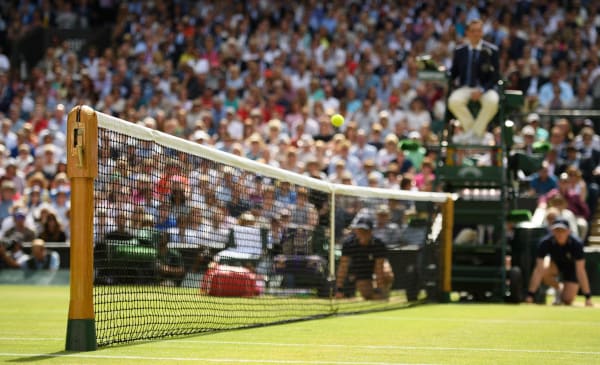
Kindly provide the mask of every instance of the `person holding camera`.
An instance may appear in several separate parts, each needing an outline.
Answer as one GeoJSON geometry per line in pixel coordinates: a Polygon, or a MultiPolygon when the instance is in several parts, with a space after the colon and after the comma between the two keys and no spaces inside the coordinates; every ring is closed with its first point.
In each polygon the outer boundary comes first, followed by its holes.
{"type": "Polygon", "coordinates": [[[14,234],[14,235],[0,243],[0,269],[7,268],[18,269],[22,267],[23,263],[29,259],[29,255],[24,252],[23,247],[23,237],[19,234],[14,234]]]}

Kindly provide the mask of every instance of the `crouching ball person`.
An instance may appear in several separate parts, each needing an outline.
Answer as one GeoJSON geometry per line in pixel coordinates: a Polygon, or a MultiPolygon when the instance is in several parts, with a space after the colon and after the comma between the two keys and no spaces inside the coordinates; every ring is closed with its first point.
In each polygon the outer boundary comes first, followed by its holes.
{"type": "Polygon", "coordinates": [[[389,297],[394,278],[392,269],[387,259],[387,251],[383,241],[373,235],[373,220],[368,217],[361,217],[351,226],[353,233],[343,242],[342,255],[338,267],[336,279],[336,298],[352,297],[356,288],[364,299],[369,300],[385,299],[389,297]]]}
{"type": "Polygon", "coordinates": [[[583,243],[570,232],[568,221],[561,217],[557,217],[550,225],[550,234],[542,238],[537,248],[536,265],[530,281],[526,301],[532,304],[535,293],[539,287],[541,282],[554,288],[557,294],[554,304],[572,304],[580,288],[585,298],[585,306],[592,306],[589,282],[585,267],[583,243]],[[548,255],[550,260],[544,260],[548,255]]]}

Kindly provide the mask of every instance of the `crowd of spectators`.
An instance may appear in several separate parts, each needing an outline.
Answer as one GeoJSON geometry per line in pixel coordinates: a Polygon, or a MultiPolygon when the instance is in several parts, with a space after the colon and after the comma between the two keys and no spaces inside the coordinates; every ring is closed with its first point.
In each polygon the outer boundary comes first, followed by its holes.
{"type": "MultiPolygon", "coordinates": [[[[430,190],[435,176],[435,147],[438,141],[436,130],[445,113],[446,84],[419,79],[417,57],[428,53],[437,64],[450,67],[453,48],[462,42],[467,22],[477,17],[483,20],[485,38],[500,48],[500,71],[509,88],[522,90],[527,99],[521,117],[516,116],[516,144],[529,154],[537,142],[547,141],[550,146],[544,165],[549,179],[569,183],[569,197],[577,191],[589,209],[585,218],[590,219],[589,193],[600,170],[600,140],[591,121],[577,118],[557,121],[538,116],[551,109],[591,109],[600,105],[599,17],[594,1],[376,1],[289,2],[277,1],[220,2],[186,1],[74,2],[45,0],[4,3],[0,8],[0,96],[1,224],[0,238],[7,239],[11,229],[28,230],[33,239],[68,240],[70,187],[65,174],[65,140],[67,111],[84,103],[102,112],[170,134],[285,169],[336,182],[396,189],[430,190]],[[14,45],[34,28],[88,28],[100,24],[112,24],[110,46],[101,49],[90,43],[77,53],[68,41],[52,40],[38,64],[24,66],[14,59],[14,45]],[[347,123],[336,129],[329,121],[334,112],[344,115],[347,123]],[[405,149],[405,140],[416,141],[425,148],[405,149]]],[[[133,159],[122,145],[121,153],[106,153],[104,166],[110,174],[135,174],[140,185],[154,181],[135,169],[152,168],[152,159],[133,159]]],[[[130,196],[143,200],[143,192],[135,185],[111,192],[131,204],[130,196]]],[[[546,183],[533,194],[546,195],[554,186],[560,195],[558,184],[546,183]]],[[[154,204],[149,211],[158,221],[162,205],[154,204]]]]}

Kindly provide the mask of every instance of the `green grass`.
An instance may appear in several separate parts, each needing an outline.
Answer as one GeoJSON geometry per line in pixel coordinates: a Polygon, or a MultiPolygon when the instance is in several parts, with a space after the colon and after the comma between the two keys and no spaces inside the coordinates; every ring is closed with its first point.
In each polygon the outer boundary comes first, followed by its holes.
{"type": "Polygon", "coordinates": [[[317,320],[163,340],[108,347],[92,352],[64,352],[69,291],[67,287],[0,286],[0,363],[73,364],[167,364],[194,363],[225,364],[487,364],[600,364],[600,311],[596,308],[583,308],[581,298],[575,307],[561,307],[530,305],[464,304],[426,305],[398,310],[359,315],[333,317],[317,320]]]}

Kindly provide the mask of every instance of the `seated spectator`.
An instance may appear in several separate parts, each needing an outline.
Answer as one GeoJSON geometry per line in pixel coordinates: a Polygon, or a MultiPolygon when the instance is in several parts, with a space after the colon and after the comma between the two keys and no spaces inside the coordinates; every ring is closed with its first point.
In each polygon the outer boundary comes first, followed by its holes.
{"type": "Polygon", "coordinates": [[[350,176],[350,178],[352,178],[352,174],[345,168],[346,164],[345,161],[340,159],[336,162],[335,167],[335,171],[331,173],[328,174],[328,180],[333,183],[342,183],[343,177],[346,175],[350,176]]]}
{"type": "Polygon", "coordinates": [[[190,214],[181,213],[176,219],[177,225],[165,231],[169,234],[169,248],[196,248],[200,246],[201,242],[201,237],[197,234],[198,230],[191,227],[192,220],[190,214]]]}
{"type": "Polygon", "coordinates": [[[16,158],[15,158],[17,166],[20,171],[25,171],[34,161],[34,159],[31,153],[30,147],[28,144],[24,143],[18,146],[18,154],[16,158]]]}
{"type": "Polygon", "coordinates": [[[155,228],[161,231],[167,230],[171,228],[176,227],[177,224],[175,216],[172,214],[169,203],[163,202],[158,206],[157,211],[156,223],[155,228]]]}
{"type": "Polygon", "coordinates": [[[252,268],[258,258],[262,256],[263,252],[263,247],[259,228],[255,226],[255,221],[254,217],[250,212],[241,214],[237,225],[232,226],[232,236],[234,244],[234,247],[221,251],[215,259],[216,261],[220,261],[222,259],[243,262],[244,266],[250,265],[252,268]]]}
{"type": "Polygon", "coordinates": [[[383,187],[389,189],[399,190],[401,182],[401,176],[398,170],[398,165],[394,163],[390,163],[387,169],[384,174],[383,187]]]}
{"type": "Polygon", "coordinates": [[[10,268],[17,269],[21,268],[24,262],[28,260],[31,257],[23,251],[23,243],[21,235],[14,235],[10,241],[0,242],[0,269],[5,268],[10,268]]]}
{"type": "Polygon", "coordinates": [[[32,210],[39,209],[42,204],[47,204],[49,198],[48,191],[40,188],[39,186],[33,186],[33,187],[25,189],[24,197],[24,203],[28,210],[32,210]]]}
{"type": "Polygon", "coordinates": [[[579,153],[573,144],[570,144],[565,147],[565,156],[561,160],[555,171],[555,176],[559,176],[563,173],[567,172],[568,168],[571,167],[577,168],[580,164],[581,158],[579,153]]]}
{"type": "Polygon", "coordinates": [[[571,231],[574,234],[579,238],[580,236],[577,219],[574,213],[568,209],[566,201],[560,194],[557,194],[548,200],[546,204],[538,204],[532,218],[532,222],[539,225],[548,225],[548,221],[553,217],[561,216],[569,223],[571,231]]]}
{"type": "Polygon", "coordinates": [[[386,170],[389,163],[393,161],[397,158],[397,153],[399,149],[398,144],[398,137],[393,134],[388,134],[385,139],[383,148],[379,150],[376,160],[378,169],[382,171],[386,170]]]}
{"type": "Polygon", "coordinates": [[[319,161],[315,158],[317,157],[309,157],[305,165],[305,170],[304,174],[310,177],[322,180],[327,180],[327,174],[322,171],[319,167],[319,161]]]}
{"type": "Polygon", "coordinates": [[[27,271],[49,270],[56,271],[60,266],[60,258],[59,254],[55,251],[47,249],[45,245],[45,241],[39,238],[33,240],[31,250],[31,256],[28,260],[23,262],[22,268],[27,271]]]}
{"type": "Polygon", "coordinates": [[[415,167],[413,161],[407,157],[406,152],[402,148],[398,148],[395,157],[391,160],[388,166],[389,170],[393,164],[400,175],[404,175],[408,173],[413,174],[415,171],[415,167]]]}
{"type": "Polygon", "coordinates": [[[513,149],[517,151],[521,151],[526,154],[529,155],[534,153],[534,143],[536,140],[535,131],[533,127],[527,125],[522,128],[520,135],[522,141],[514,145],[513,149]]]}
{"type": "Polygon", "coordinates": [[[422,163],[421,167],[421,171],[414,176],[414,184],[418,190],[424,190],[424,186],[428,183],[433,183],[435,180],[434,168],[434,164],[432,160],[428,158],[425,158],[422,163]]]}
{"type": "MultiPolygon", "coordinates": [[[[559,185],[562,189],[563,186],[560,183],[560,181],[566,173],[566,183],[564,187],[570,194],[574,194],[578,196],[582,203],[587,204],[589,191],[586,183],[583,179],[581,170],[574,166],[569,166],[565,173],[561,174],[559,181],[559,185]]],[[[590,216],[588,212],[588,219],[590,216]]]]}
{"type": "MultiPolygon", "coordinates": [[[[586,125],[582,128],[580,132],[575,138],[574,142],[576,147],[581,154],[582,158],[590,158],[594,154],[600,154],[600,136],[595,133],[592,120],[587,120],[590,122],[590,126],[586,125]]],[[[599,159],[595,155],[596,161],[599,159]]]]}
{"type": "Polygon", "coordinates": [[[106,209],[102,207],[97,209],[94,215],[94,242],[97,244],[104,241],[107,233],[111,231],[111,227],[113,227],[115,222],[110,218],[106,209]]]}
{"type": "Polygon", "coordinates": [[[31,242],[36,236],[35,232],[26,222],[28,214],[24,208],[20,207],[14,210],[12,217],[13,223],[12,227],[8,228],[5,232],[3,237],[9,240],[13,238],[15,234],[21,235],[24,242],[31,242]]]}
{"type": "Polygon", "coordinates": [[[363,168],[359,174],[355,177],[356,185],[361,186],[368,186],[368,181],[370,174],[375,174],[372,176],[377,176],[377,181],[378,185],[382,184],[384,180],[383,174],[376,170],[376,162],[372,159],[366,159],[363,164],[363,168]]]}
{"type": "Polygon", "coordinates": [[[117,211],[114,220],[115,226],[113,230],[106,233],[105,238],[106,241],[128,241],[134,238],[134,236],[129,225],[129,214],[125,211],[117,211]]]}
{"type": "Polygon", "coordinates": [[[400,226],[396,223],[391,221],[391,214],[389,206],[386,204],[382,204],[377,207],[375,214],[375,223],[373,231],[373,236],[380,239],[384,244],[388,247],[399,244],[401,236],[402,231],[400,226]]]}
{"type": "Polygon", "coordinates": [[[66,235],[63,229],[61,224],[54,213],[50,212],[47,215],[41,232],[38,237],[42,239],[46,242],[66,242],[66,235]]]}
{"type": "Polygon", "coordinates": [[[231,190],[231,200],[225,204],[230,215],[236,218],[238,218],[242,213],[247,212],[250,208],[250,202],[248,198],[248,194],[246,186],[240,184],[231,190]]]}
{"type": "Polygon", "coordinates": [[[356,143],[353,143],[350,149],[350,154],[354,156],[364,163],[368,160],[375,160],[377,156],[377,148],[374,146],[368,143],[368,137],[367,132],[363,129],[358,129],[356,136],[356,143]]]}
{"type": "MultiPolygon", "coordinates": [[[[51,192],[54,197],[52,204],[54,210],[59,220],[64,222],[68,221],[67,213],[70,208],[70,202],[69,198],[70,192],[70,188],[62,186],[51,192]]],[[[124,209],[126,207],[119,207],[120,209],[124,209]]]]}
{"type": "Polygon", "coordinates": [[[540,170],[532,175],[529,185],[530,185],[530,189],[529,194],[533,196],[541,196],[558,187],[558,183],[555,176],[550,174],[548,169],[548,165],[547,161],[544,161],[540,170]]]}
{"type": "Polygon", "coordinates": [[[288,207],[291,205],[296,203],[296,192],[292,189],[292,185],[289,181],[285,181],[281,180],[282,181],[278,181],[276,191],[276,200],[285,206],[288,207]]]}
{"type": "Polygon", "coordinates": [[[25,181],[24,173],[18,169],[16,160],[12,158],[6,161],[5,167],[5,171],[4,175],[0,179],[0,181],[3,182],[7,180],[13,182],[15,188],[16,194],[16,198],[20,198],[24,190],[26,184],[25,181]]]}
{"type": "Polygon", "coordinates": [[[308,201],[308,190],[304,187],[299,187],[296,192],[297,196],[296,203],[290,206],[291,213],[292,217],[292,223],[297,226],[301,226],[306,228],[310,230],[314,229],[318,222],[318,213],[314,205],[308,201]]]}
{"type": "Polygon", "coordinates": [[[16,190],[15,186],[13,182],[8,180],[6,180],[1,183],[0,188],[0,221],[4,220],[6,217],[10,216],[11,209],[16,199],[16,190]]]}

